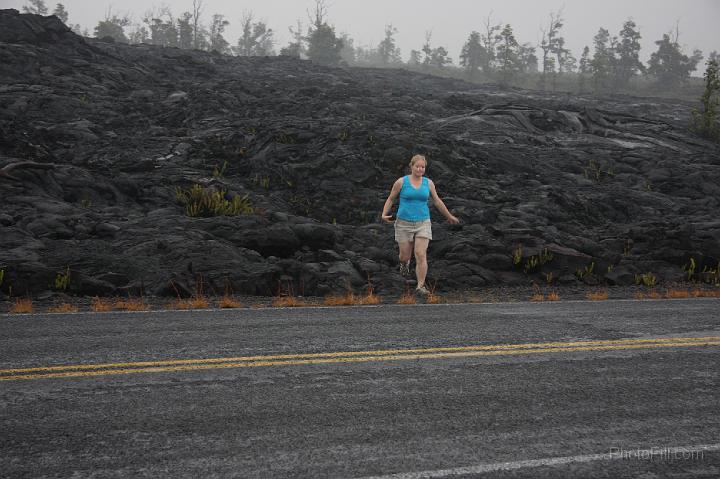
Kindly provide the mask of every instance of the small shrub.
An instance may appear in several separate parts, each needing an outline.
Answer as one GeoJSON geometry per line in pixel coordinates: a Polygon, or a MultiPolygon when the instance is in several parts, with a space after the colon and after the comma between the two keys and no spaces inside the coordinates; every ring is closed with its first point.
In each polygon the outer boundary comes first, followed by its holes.
{"type": "Polygon", "coordinates": [[[649,272],[647,273],[638,275],[637,273],[635,276],[635,284],[638,285],[642,284],[647,287],[654,287],[657,282],[657,277],[653,273],[649,272]]]}
{"type": "Polygon", "coordinates": [[[248,194],[241,196],[237,195],[231,200],[226,199],[227,191],[223,189],[217,190],[202,187],[201,185],[196,184],[188,189],[176,188],[176,200],[185,207],[187,216],[194,217],[227,216],[236,216],[246,214],[252,214],[254,211],[249,200],[248,194]]]}
{"type": "Polygon", "coordinates": [[[27,314],[34,313],[34,306],[32,300],[28,298],[19,298],[21,299],[16,299],[10,308],[9,312],[12,314],[27,314]]]}
{"type": "Polygon", "coordinates": [[[548,296],[548,301],[559,301],[560,299],[560,297],[558,293],[556,292],[551,292],[548,296]]]}
{"type": "Polygon", "coordinates": [[[67,267],[65,273],[58,273],[55,279],[54,285],[56,290],[61,291],[66,291],[69,286],[70,282],[70,274],[69,267],[67,267]]]}
{"type": "Polygon", "coordinates": [[[545,297],[544,295],[539,293],[536,293],[531,296],[530,300],[534,302],[540,302],[545,301],[545,297]]]}

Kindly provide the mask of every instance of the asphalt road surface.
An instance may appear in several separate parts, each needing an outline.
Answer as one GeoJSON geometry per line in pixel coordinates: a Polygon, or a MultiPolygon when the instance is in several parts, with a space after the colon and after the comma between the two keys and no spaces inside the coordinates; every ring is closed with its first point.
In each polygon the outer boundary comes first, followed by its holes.
{"type": "Polygon", "coordinates": [[[0,316],[0,477],[309,477],[387,478],[454,477],[720,478],[720,299],[692,300],[580,302],[323,308],[8,316],[0,316]]]}

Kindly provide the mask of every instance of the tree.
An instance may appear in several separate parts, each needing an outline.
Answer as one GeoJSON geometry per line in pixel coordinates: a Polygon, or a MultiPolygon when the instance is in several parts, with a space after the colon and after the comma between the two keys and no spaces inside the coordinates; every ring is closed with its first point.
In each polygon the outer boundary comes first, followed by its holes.
{"type": "Polygon", "coordinates": [[[192,10],[191,15],[193,30],[193,49],[202,49],[206,42],[206,38],[200,19],[202,13],[203,5],[203,0],[193,0],[193,12],[192,10]]]}
{"type": "Polygon", "coordinates": [[[473,31],[464,45],[460,55],[460,65],[465,67],[468,77],[472,79],[476,77],[477,73],[483,64],[487,54],[482,44],[479,32],[473,31]]]}
{"type": "Polygon", "coordinates": [[[214,14],[212,17],[209,40],[210,44],[210,51],[216,51],[222,54],[229,53],[229,44],[225,39],[223,35],[225,28],[231,23],[225,19],[223,14],[214,14]]]}
{"type": "Polygon", "coordinates": [[[687,81],[691,72],[695,71],[699,62],[702,58],[702,52],[695,50],[692,57],[689,57],[683,53],[678,41],[679,33],[676,28],[676,34],[673,40],[669,34],[664,34],[662,39],[654,42],[658,46],[658,50],[652,54],[648,64],[647,72],[655,77],[658,84],[665,88],[672,89],[687,81]]]}
{"type": "Polygon", "coordinates": [[[562,10],[550,14],[550,20],[547,28],[541,28],[542,38],[540,46],[543,52],[542,57],[542,75],[540,79],[541,88],[545,90],[546,76],[553,73],[553,89],[555,89],[555,79],[554,75],[556,72],[555,66],[557,61],[559,68],[559,73],[562,73],[563,62],[562,59],[567,52],[564,48],[564,39],[558,35],[563,25],[562,10]]]}
{"type": "Polygon", "coordinates": [[[438,68],[442,68],[446,65],[452,63],[452,59],[448,56],[448,52],[444,47],[440,46],[436,48],[432,48],[431,43],[432,32],[427,30],[425,44],[423,45],[422,52],[424,53],[423,66],[426,67],[433,66],[438,68]]]}
{"type": "Polygon", "coordinates": [[[335,35],[334,28],[326,24],[323,24],[314,28],[311,32],[308,38],[308,47],[307,54],[309,59],[323,65],[338,65],[341,59],[340,55],[343,45],[342,40],[335,35]]]}
{"type": "Polygon", "coordinates": [[[501,24],[492,25],[492,11],[485,19],[485,31],[481,36],[481,40],[485,55],[481,59],[481,64],[483,71],[486,75],[490,75],[494,69],[493,63],[496,58],[496,47],[499,41],[497,33],[502,30],[501,24]]]}
{"type": "Polygon", "coordinates": [[[409,65],[418,66],[422,63],[421,60],[421,52],[414,49],[410,51],[410,54],[408,62],[409,65]]]}
{"type": "Polygon", "coordinates": [[[591,61],[589,55],[589,47],[586,45],[583,50],[582,55],[579,62],[578,74],[579,80],[579,92],[583,94],[586,78],[591,72],[591,61]]]}
{"type": "Polygon", "coordinates": [[[58,3],[55,7],[52,14],[58,17],[62,22],[66,24],[68,23],[69,15],[64,5],[60,3],[58,3]]]}
{"type": "Polygon", "coordinates": [[[642,37],[636,28],[636,24],[629,18],[623,25],[620,35],[620,40],[616,46],[617,61],[615,71],[615,83],[617,88],[625,88],[629,83],[630,79],[641,72],[645,73],[645,68],[639,59],[639,53],[641,46],[639,41],[642,37]]]}
{"type": "Polygon", "coordinates": [[[303,31],[302,22],[298,19],[296,28],[290,27],[288,29],[293,38],[293,42],[282,48],[279,55],[285,55],[300,58],[306,53],[305,41],[307,37],[303,35],[303,31]]]}
{"type": "Polygon", "coordinates": [[[537,73],[538,69],[538,58],[536,55],[536,48],[528,43],[523,43],[525,44],[519,46],[518,54],[519,58],[519,67],[521,73],[537,73]]]}
{"type": "Polygon", "coordinates": [[[182,49],[189,49],[193,48],[193,43],[194,37],[192,20],[193,18],[192,13],[185,11],[181,17],[177,19],[178,43],[178,47],[182,49]]]}
{"type": "Polygon", "coordinates": [[[47,15],[48,9],[44,1],[45,0],[28,0],[29,5],[24,6],[22,7],[23,13],[30,14],[47,15]]]}
{"type": "Polygon", "coordinates": [[[614,53],[610,44],[610,38],[609,31],[601,27],[594,38],[594,53],[590,65],[595,89],[599,91],[604,90],[608,90],[610,86],[610,82],[615,60],[614,53]]]}
{"type": "Polygon", "coordinates": [[[341,61],[342,61],[349,65],[355,64],[357,60],[357,55],[356,50],[354,44],[354,39],[346,33],[342,33],[341,38],[343,43],[343,47],[340,51],[341,61]]]}
{"type": "Polygon", "coordinates": [[[146,12],[142,22],[148,26],[150,37],[150,43],[159,46],[178,47],[178,30],[172,12],[168,6],[164,6],[157,10],[153,9],[146,12]]]}
{"type": "Polygon", "coordinates": [[[310,31],[307,39],[308,43],[307,55],[309,59],[323,65],[338,65],[341,59],[340,55],[343,45],[342,40],[336,36],[334,28],[328,25],[325,20],[327,16],[328,8],[324,0],[315,0],[315,10],[313,16],[309,14],[311,22],[310,31]]]}
{"type": "Polygon", "coordinates": [[[402,62],[400,49],[396,45],[394,37],[398,30],[390,24],[385,26],[385,38],[379,44],[377,50],[380,61],[383,65],[394,64],[398,64],[402,62]]]}
{"type": "Polygon", "coordinates": [[[238,40],[237,47],[234,48],[235,53],[240,56],[263,56],[272,55],[274,43],[272,29],[268,29],[264,22],[253,22],[253,12],[245,12],[241,21],[242,30],[242,34],[238,40]]]}
{"type": "Polygon", "coordinates": [[[519,63],[519,45],[514,35],[513,29],[510,24],[506,24],[498,36],[499,42],[497,46],[497,52],[498,70],[500,77],[500,83],[503,85],[508,85],[512,77],[520,70],[519,63]]]}
{"type": "Polygon", "coordinates": [[[432,50],[431,43],[432,31],[426,31],[425,36],[425,42],[422,47],[421,51],[423,52],[424,56],[422,63],[424,67],[429,67],[432,57],[432,50]]]}
{"type": "Polygon", "coordinates": [[[720,142],[720,127],[718,123],[719,114],[718,109],[720,102],[720,81],[719,64],[716,58],[707,61],[707,67],[704,75],[705,85],[705,89],[701,99],[702,110],[693,110],[693,129],[702,135],[716,142],[720,142]]]}
{"type": "Polygon", "coordinates": [[[105,20],[98,22],[98,25],[95,27],[94,32],[96,38],[111,38],[115,41],[121,43],[129,43],[129,40],[124,32],[124,28],[131,24],[128,15],[120,16],[112,13],[109,7],[105,16],[105,20]]]}

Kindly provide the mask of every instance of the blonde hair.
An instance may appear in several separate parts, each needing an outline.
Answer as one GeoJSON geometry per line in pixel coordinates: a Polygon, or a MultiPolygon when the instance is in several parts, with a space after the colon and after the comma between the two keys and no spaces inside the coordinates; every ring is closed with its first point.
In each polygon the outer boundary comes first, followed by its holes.
{"type": "Polygon", "coordinates": [[[426,166],[427,166],[427,160],[425,156],[420,154],[415,154],[411,159],[409,166],[412,167],[420,160],[424,161],[426,166]]]}

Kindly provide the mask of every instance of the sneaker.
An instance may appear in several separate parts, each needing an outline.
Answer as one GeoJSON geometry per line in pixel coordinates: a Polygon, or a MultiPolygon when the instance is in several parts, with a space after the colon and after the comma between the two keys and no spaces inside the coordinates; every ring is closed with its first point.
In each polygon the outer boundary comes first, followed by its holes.
{"type": "Polygon", "coordinates": [[[430,295],[430,291],[423,285],[416,287],[416,293],[421,295],[426,296],[430,295]]]}
{"type": "Polygon", "coordinates": [[[401,262],[399,267],[399,271],[402,276],[404,277],[408,277],[410,273],[409,264],[409,262],[405,263],[401,262]]]}

